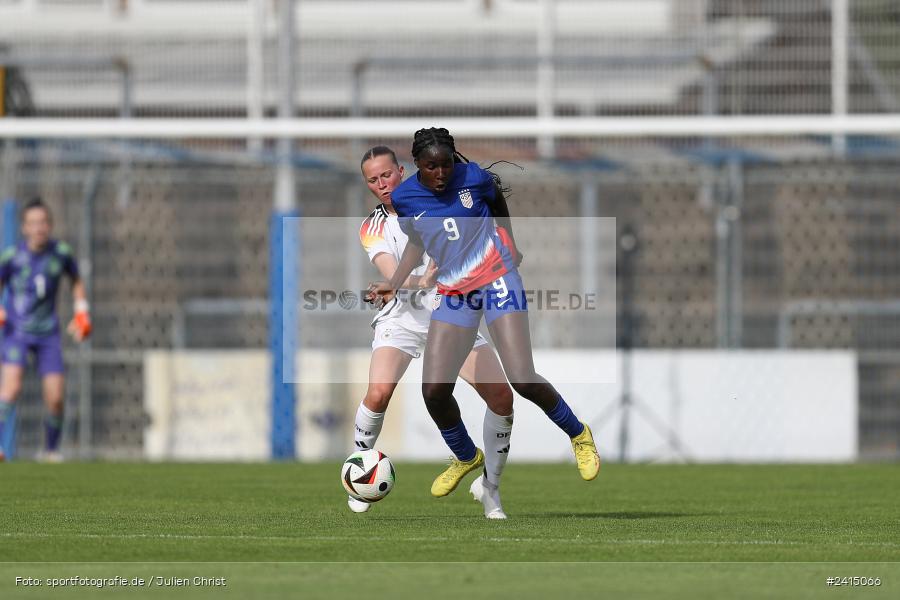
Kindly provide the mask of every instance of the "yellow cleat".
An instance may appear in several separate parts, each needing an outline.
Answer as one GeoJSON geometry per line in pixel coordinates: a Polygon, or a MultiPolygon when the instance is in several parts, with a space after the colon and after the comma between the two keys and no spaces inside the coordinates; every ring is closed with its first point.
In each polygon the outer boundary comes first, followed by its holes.
{"type": "Polygon", "coordinates": [[[593,439],[591,431],[587,424],[583,423],[584,427],[583,432],[577,436],[571,439],[572,445],[578,468],[582,478],[587,481],[593,480],[598,474],[600,467],[600,458],[593,439]]]}
{"type": "Polygon", "coordinates": [[[476,456],[470,461],[464,462],[452,457],[449,467],[435,479],[431,488],[431,494],[436,497],[442,497],[450,494],[467,474],[483,466],[484,464],[484,454],[481,449],[476,448],[476,456]]]}

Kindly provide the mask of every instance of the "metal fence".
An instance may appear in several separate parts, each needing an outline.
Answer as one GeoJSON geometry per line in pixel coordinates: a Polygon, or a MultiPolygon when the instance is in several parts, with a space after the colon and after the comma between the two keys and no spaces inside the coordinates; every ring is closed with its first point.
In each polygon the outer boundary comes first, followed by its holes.
{"type": "MultiPolygon", "coordinates": [[[[507,166],[503,176],[512,189],[511,206],[518,217],[616,216],[619,229],[633,231],[638,244],[633,263],[636,348],[851,348],[859,352],[861,450],[864,456],[896,456],[900,450],[900,416],[897,408],[900,374],[900,185],[896,177],[900,159],[885,155],[760,161],[755,154],[656,153],[656,160],[648,160],[650,145],[603,141],[604,150],[620,162],[525,163],[525,173],[507,166]]],[[[88,444],[90,452],[118,456],[139,454],[143,429],[141,351],[160,348],[264,348],[267,343],[267,219],[272,195],[273,165],[220,161],[154,157],[145,143],[129,161],[129,195],[123,200],[120,158],[85,161],[86,147],[44,142],[17,155],[14,196],[43,195],[57,214],[57,235],[74,243],[82,261],[88,261],[96,334],[90,351],[69,350],[67,358],[73,368],[69,389],[72,423],[68,442],[88,444]],[[90,413],[90,439],[77,435],[79,411],[90,413]],[[81,359],[92,367],[78,370],[81,359]]],[[[364,217],[367,202],[353,164],[297,170],[303,217],[364,217]]],[[[559,243],[530,258],[533,269],[550,276],[557,265],[588,261],[588,255],[570,243],[559,243]]],[[[578,347],[585,342],[564,322],[535,336],[539,347],[578,347]]],[[[370,276],[361,250],[355,267],[337,254],[331,269],[343,279],[370,276]]],[[[337,345],[347,344],[364,324],[349,321],[333,324],[328,333],[337,345]]],[[[39,407],[24,411],[23,445],[30,445],[29,418],[39,407]]],[[[476,160],[502,146],[474,146],[476,160]]],[[[337,243],[354,249],[358,243],[352,232],[337,243]]],[[[304,344],[322,344],[321,335],[304,339],[304,344]]]]}
{"type": "MultiPolygon", "coordinates": [[[[637,236],[634,272],[635,346],[650,348],[853,348],[859,352],[861,454],[870,457],[900,456],[900,332],[896,307],[900,292],[898,139],[885,136],[795,136],[705,139],[698,137],[559,138],[552,142],[521,137],[458,140],[468,156],[479,161],[513,160],[527,168],[501,173],[514,190],[513,211],[520,216],[613,216],[637,236]]],[[[451,116],[614,116],[896,114],[900,109],[900,7],[892,0],[491,0],[404,1],[307,0],[299,3],[294,62],[297,117],[414,117],[429,125],[451,116]],[[387,32],[371,27],[375,11],[402,14],[387,32]]],[[[89,269],[96,333],[90,350],[66,349],[70,369],[68,443],[86,455],[139,456],[143,426],[141,354],[146,349],[188,347],[266,347],[267,234],[278,153],[270,142],[235,138],[164,143],[139,140],[4,141],[0,151],[0,196],[23,199],[39,193],[57,214],[57,234],[73,243],[89,269]]],[[[271,117],[277,105],[277,7],[268,1],[87,0],[62,3],[39,0],[6,0],[0,11],[0,114],[45,117],[271,117]]],[[[356,173],[362,148],[388,142],[408,164],[408,138],[347,140],[325,137],[295,144],[299,199],[306,217],[364,215],[367,200],[356,173]]],[[[20,413],[25,452],[38,440],[33,386],[20,413]]],[[[541,333],[545,345],[579,342],[563,326],[541,333]]],[[[539,268],[578,259],[561,246],[549,248],[539,268]]],[[[361,252],[358,263],[333,265],[353,280],[367,269],[361,252]]]]}

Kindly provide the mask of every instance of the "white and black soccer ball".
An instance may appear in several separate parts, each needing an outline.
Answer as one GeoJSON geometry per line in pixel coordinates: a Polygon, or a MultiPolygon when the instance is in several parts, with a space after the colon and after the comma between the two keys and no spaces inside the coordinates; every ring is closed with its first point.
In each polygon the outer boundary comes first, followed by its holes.
{"type": "Polygon", "coordinates": [[[392,490],[395,480],[395,471],[389,458],[378,450],[369,449],[355,452],[348,457],[343,464],[341,474],[342,483],[348,494],[352,497],[363,502],[374,503],[384,498],[392,490]]]}

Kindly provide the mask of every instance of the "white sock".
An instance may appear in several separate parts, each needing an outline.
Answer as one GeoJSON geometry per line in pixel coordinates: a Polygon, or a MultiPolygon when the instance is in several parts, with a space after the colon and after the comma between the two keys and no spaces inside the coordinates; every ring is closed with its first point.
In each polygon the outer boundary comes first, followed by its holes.
{"type": "Polygon", "coordinates": [[[361,403],[356,414],[354,432],[354,437],[355,445],[358,450],[373,449],[383,425],[384,413],[377,413],[370,410],[361,403]]]}
{"type": "Polygon", "coordinates": [[[489,486],[495,488],[499,486],[500,478],[507,462],[510,445],[510,440],[513,423],[513,414],[503,416],[493,413],[490,409],[486,409],[483,424],[483,430],[485,461],[484,472],[486,481],[489,486]]]}

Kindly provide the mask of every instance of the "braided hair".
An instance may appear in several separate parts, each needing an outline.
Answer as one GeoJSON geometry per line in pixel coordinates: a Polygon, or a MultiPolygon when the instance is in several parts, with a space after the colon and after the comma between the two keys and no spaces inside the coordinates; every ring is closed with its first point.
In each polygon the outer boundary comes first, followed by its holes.
{"type": "Polygon", "coordinates": [[[455,141],[453,137],[446,128],[424,128],[415,132],[411,153],[413,157],[416,161],[426,149],[434,147],[443,147],[450,150],[455,163],[465,162],[469,162],[467,158],[457,151],[455,145],[455,141]]]}
{"type": "MultiPolygon", "coordinates": [[[[455,141],[453,137],[446,128],[424,128],[415,132],[411,153],[414,159],[418,159],[426,149],[434,147],[442,147],[448,149],[453,157],[455,163],[469,163],[469,159],[456,149],[455,145],[455,141]]],[[[485,170],[494,180],[497,187],[505,196],[509,194],[510,188],[503,186],[500,176],[489,168],[501,162],[509,162],[507,161],[498,161],[493,163],[485,170]]]]}

